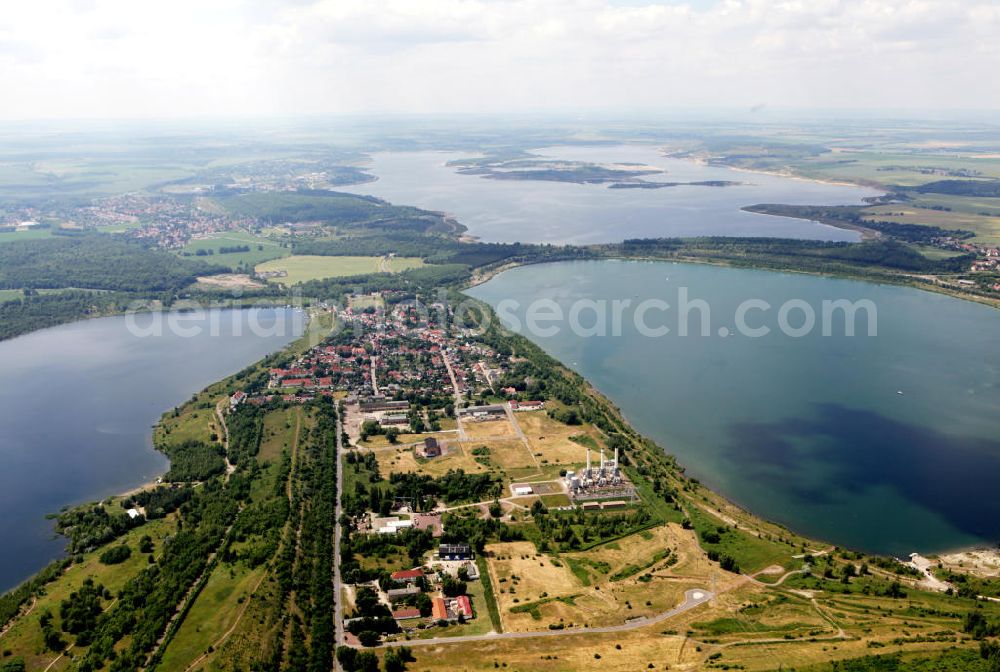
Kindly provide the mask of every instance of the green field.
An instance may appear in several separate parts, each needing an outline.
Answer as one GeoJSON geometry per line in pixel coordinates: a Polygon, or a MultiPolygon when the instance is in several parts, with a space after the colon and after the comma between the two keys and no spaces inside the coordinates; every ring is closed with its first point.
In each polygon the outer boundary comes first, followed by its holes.
{"type": "Polygon", "coordinates": [[[985,177],[1000,177],[1000,159],[977,157],[971,154],[960,156],[918,151],[908,152],[844,151],[808,158],[795,168],[797,172],[805,176],[833,180],[866,180],[890,185],[913,186],[943,179],[955,179],[946,175],[924,172],[930,169],[946,171],[974,170],[980,172],[985,177]]]}
{"type": "MultiPolygon", "coordinates": [[[[131,156],[123,156],[117,153],[78,159],[44,159],[37,161],[18,163],[9,163],[0,167],[0,197],[10,197],[19,199],[52,196],[111,194],[144,190],[156,184],[190,176],[196,172],[198,166],[172,163],[169,158],[158,152],[145,153],[139,150],[131,156]]],[[[119,148],[126,153],[130,150],[119,148]]]]}
{"type": "Polygon", "coordinates": [[[240,265],[255,265],[290,255],[290,250],[273,241],[263,237],[244,232],[234,231],[216,234],[210,237],[191,241],[181,250],[181,254],[196,255],[199,250],[212,251],[212,256],[199,256],[195,258],[215,263],[224,264],[234,269],[240,265]],[[224,247],[235,247],[248,245],[251,249],[247,252],[233,252],[221,254],[220,249],[224,247]]]}
{"type": "Polygon", "coordinates": [[[935,194],[919,194],[909,203],[877,206],[865,210],[865,215],[871,219],[942,227],[948,229],[962,229],[976,233],[975,242],[986,244],[1000,244],[1000,198],[980,198],[935,194]],[[947,210],[931,209],[936,207],[947,208],[947,210]]]}
{"type": "MultiPolygon", "coordinates": [[[[382,266],[380,257],[328,256],[295,255],[281,259],[273,260],[257,265],[256,272],[285,270],[288,276],[272,278],[268,281],[288,285],[292,285],[312,280],[368,274],[379,272],[382,266]]],[[[418,258],[396,257],[386,263],[391,273],[424,266],[424,261],[418,258]]]]}
{"type": "Polygon", "coordinates": [[[0,243],[24,240],[30,240],[47,238],[52,237],[53,233],[51,228],[37,228],[23,231],[0,232],[0,243]]]}
{"type": "MultiPolygon", "coordinates": [[[[23,289],[0,289],[0,303],[7,301],[19,299],[23,297],[23,289]]],[[[43,288],[35,290],[39,295],[49,295],[72,291],[82,291],[78,288],[70,288],[48,289],[43,288]]],[[[96,290],[88,289],[83,291],[101,293],[106,290],[96,290]]]]}
{"type": "Polygon", "coordinates": [[[267,567],[259,567],[249,571],[243,564],[227,565],[221,562],[215,568],[172,641],[165,651],[161,667],[166,670],[184,670],[203,654],[208,653],[241,620],[246,608],[246,601],[259,585],[267,567]]]}
{"type": "MultiPolygon", "coordinates": [[[[723,555],[730,555],[738,562],[743,572],[752,572],[760,570],[770,565],[781,565],[790,568],[801,568],[801,561],[791,558],[794,552],[789,546],[766,540],[749,533],[731,528],[721,534],[719,543],[703,544],[705,550],[714,550],[723,555]]],[[[686,509],[693,527],[699,535],[726,527],[722,521],[694,504],[690,504],[686,509]]]]}

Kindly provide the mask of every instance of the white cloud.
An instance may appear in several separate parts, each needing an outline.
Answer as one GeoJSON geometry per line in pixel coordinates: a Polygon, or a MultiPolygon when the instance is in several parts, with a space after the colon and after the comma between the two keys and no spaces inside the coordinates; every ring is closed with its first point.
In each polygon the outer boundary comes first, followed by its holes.
{"type": "Polygon", "coordinates": [[[1000,108],[1000,88],[993,85],[1000,61],[1000,8],[991,0],[723,0],[713,3],[595,0],[324,0],[292,3],[279,0],[136,2],[132,0],[53,1],[45,3],[11,3],[0,17],[0,89],[5,93],[2,117],[151,117],[359,112],[473,112],[667,109],[673,106],[782,107],[1000,108]]]}

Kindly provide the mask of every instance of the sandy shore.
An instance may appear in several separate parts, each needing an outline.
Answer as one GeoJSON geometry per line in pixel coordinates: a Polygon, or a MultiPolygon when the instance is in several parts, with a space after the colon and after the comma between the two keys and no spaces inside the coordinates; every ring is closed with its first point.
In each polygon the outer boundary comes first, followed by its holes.
{"type": "Polygon", "coordinates": [[[162,481],[153,480],[155,481],[150,481],[135,487],[125,492],[114,495],[114,497],[127,498],[146,490],[154,488],[164,484],[162,481]]]}
{"type": "Polygon", "coordinates": [[[661,154],[666,158],[670,158],[691,161],[702,166],[724,168],[743,173],[767,175],[801,181],[838,186],[861,187],[879,190],[885,193],[884,186],[866,183],[808,177],[796,174],[788,170],[770,170],[731,166],[724,164],[711,164],[707,159],[696,157],[684,157],[667,154],[661,154]]]}
{"type": "Polygon", "coordinates": [[[980,548],[939,554],[933,557],[948,569],[965,572],[978,576],[986,578],[1000,577],[1000,548],[988,549],[980,548]]]}

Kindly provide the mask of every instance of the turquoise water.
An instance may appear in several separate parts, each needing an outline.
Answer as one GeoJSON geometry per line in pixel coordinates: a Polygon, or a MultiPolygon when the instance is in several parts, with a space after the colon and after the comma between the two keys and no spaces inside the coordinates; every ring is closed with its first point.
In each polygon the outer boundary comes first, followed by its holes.
{"type": "Polygon", "coordinates": [[[52,523],[44,517],[69,504],[90,501],[129,490],[166,472],[166,459],[152,448],[151,428],[164,412],[188,399],[193,393],[285,346],[301,331],[303,314],[295,310],[210,311],[201,318],[191,313],[175,323],[179,329],[163,328],[155,335],[153,315],[135,316],[135,325],[143,330],[133,333],[125,316],[78,322],[40,331],[0,343],[0,528],[4,545],[0,557],[0,591],[8,589],[60,555],[66,543],[53,535],[52,523]],[[252,329],[251,317],[260,328],[256,334],[252,329]]]}
{"type": "Polygon", "coordinates": [[[346,191],[377,196],[392,202],[447,212],[468,228],[468,233],[490,242],[586,243],[617,242],[630,238],[715,235],[724,236],[765,236],[850,241],[858,240],[857,233],[802,220],[743,212],[743,206],[764,203],[827,205],[861,204],[863,198],[881,193],[857,186],[837,185],[741,171],[663,157],[654,145],[546,147],[533,151],[540,157],[602,164],[637,163],[663,169],[665,173],[644,177],[646,181],[687,182],[720,180],[743,183],[728,187],[684,186],[656,189],[610,189],[604,184],[580,184],[545,181],[507,181],[460,174],[446,163],[470,155],[451,152],[385,152],[373,154],[370,169],[378,181],[342,188],[346,191]]]}
{"type": "MultiPolygon", "coordinates": [[[[1000,311],[913,289],[800,275],[662,262],[594,261],[525,266],[506,272],[468,293],[497,307],[505,298],[521,305],[507,311],[525,328],[525,308],[533,299],[549,298],[567,312],[574,301],[661,298],[675,308],[647,312],[647,325],[672,327],[665,337],[644,337],[625,311],[620,335],[582,337],[565,328],[551,336],[524,334],[589,380],[619,406],[634,426],[676,456],[689,473],[756,513],[823,540],[873,552],[905,554],[915,551],[931,552],[1000,539],[1000,311]],[[871,300],[877,308],[877,335],[869,337],[866,320],[859,318],[855,337],[844,336],[844,319],[830,321],[831,336],[823,336],[819,316],[813,333],[794,339],[781,333],[776,313],[784,301],[803,300],[820,316],[823,299],[871,300]],[[678,336],[677,307],[680,287],[709,304],[710,335],[678,336]],[[741,302],[753,298],[768,300],[773,310],[748,313],[750,327],[768,326],[773,331],[762,339],[738,334],[735,313],[741,302]],[[722,339],[717,333],[724,328],[735,334],[722,339]]],[[[700,313],[695,312],[689,334],[700,334],[700,313]]],[[[789,321],[794,328],[802,324],[801,312],[792,311],[789,321]]],[[[590,327],[594,321],[586,311],[580,321],[590,327]]]]}

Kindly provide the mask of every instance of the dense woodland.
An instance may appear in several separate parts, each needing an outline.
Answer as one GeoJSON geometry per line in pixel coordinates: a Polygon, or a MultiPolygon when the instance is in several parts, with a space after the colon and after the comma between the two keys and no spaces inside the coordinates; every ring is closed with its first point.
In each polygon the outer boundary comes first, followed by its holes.
{"type": "Polygon", "coordinates": [[[228,269],[198,261],[180,258],[168,252],[151,249],[117,236],[94,233],[70,238],[64,237],[8,242],[0,245],[0,288],[21,288],[48,289],[71,288],[106,290],[141,294],[174,293],[191,284],[198,275],[223,272],[228,269]]]}
{"type": "Polygon", "coordinates": [[[655,258],[694,259],[701,258],[723,261],[739,266],[840,272],[864,275],[888,271],[900,271],[926,273],[956,273],[966,270],[973,259],[974,255],[961,255],[939,260],[929,259],[905,244],[891,239],[884,239],[860,243],[830,242],[789,239],[707,237],[683,239],[630,239],[618,245],[607,245],[604,249],[613,255],[655,258]]]}
{"type": "Polygon", "coordinates": [[[960,229],[946,229],[937,226],[909,224],[890,221],[873,220],[867,217],[863,206],[810,206],[775,204],[762,204],[744,208],[745,211],[810,220],[840,227],[868,229],[876,231],[895,240],[920,244],[928,244],[937,238],[950,237],[961,239],[974,237],[974,232],[960,229]]]}
{"type": "Polygon", "coordinates": [[[963,180],[942,180],[928,183],[914,187],[896,187],[895,189],[904,193],[910,191],[923,194],[930,193],[947,195],[995,198],[1000,196],[1000,180],[991,179],[963,180]]]}
{"type": "Polygon", "coordinates": [[[276,222],[319,222],[326,225],[351,229],[362,229],[431,232],[449,232],[456,228],[454,224],[450,224],[439,214],[408,206],[396,206],[374,197],[323,190],[301,190],[293,192],[270,193],[252,192],[215,198],[217,202],[233,214],[276,222]]]}
{"type": "Polygon", "coordinates": [[[82,318],[105,315],[124,310],[130,300],[126,297],[118,294],[72,290],[51,294],[40,294],[33,290],[26,290],[23,298],[0,302],[0,341],[26,333],[82,318]]]}

